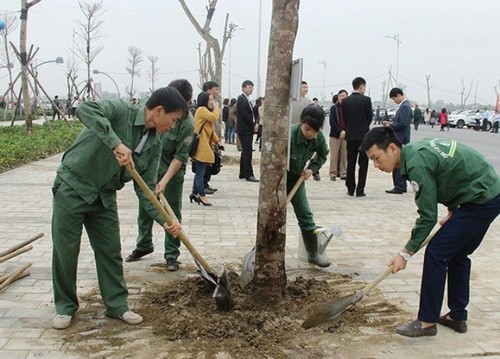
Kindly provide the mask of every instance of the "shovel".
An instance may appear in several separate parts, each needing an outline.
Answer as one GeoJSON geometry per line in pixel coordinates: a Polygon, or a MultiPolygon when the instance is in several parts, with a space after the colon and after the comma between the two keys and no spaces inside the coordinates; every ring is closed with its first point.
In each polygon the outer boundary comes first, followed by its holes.
{"type": "MultiPolygon", "coordinates": [[[[242,273],[240,277],[240,283],[242,288],[245,288],[250,282],[253,278],[255,263],[255,247],[253,247],[251,251],[246,254],[243,258],[243,264],[242,273]]],[[[291,201],[298,189],[305,179],[303,175],[301,175],[287,196],[286,202],[287,206],[291,201]]],[[[304,171],[308,169],[312,161],[316,158],[317,154],[318,153],[314,152],[310,159],[306,163],[303,170],[304,171]]]]}
{"type": "MultiPolygon", "coordinates": [[[[347,309],[361,300],[364,296],[369,294],[369,292],[392,272],[394,268],[394,265],[390,265],[385,271],[381,273],[371,282],[363,288],[354,292],[355,293],[323,304],[317,307],[311,315],[302,323],[302,327],[306,329],[317,326],[336,319],[343,315],[347,309]]],[[[425,246],[434,236],[437,231],[435,231],[429,235],[419,248],[419,249],[425,246]]]]}
{"type": "MultiPolygon", "coordinates": [[[[232,308],[233,304],[230,291],[227,271],[224,266],[220,277],[218,276],[209,264],[204,259],[194,247],[189,240],[183,231],[182,231],[178,237],[194,258],[195,262],[199,269],[201,277],[214,288],[213,296],[216,302],[217,308],[224,311],[228,311],[232,308]]],[[[139,174],[131,165],[126,165],[127,168],[136,182],[154,206],[160,213],[163,217],[168,225],[172,225],[172,214],[174,213],[163,195],[164,205],[168,206],[170,214],[167,211],[158,200],[139,174]]]]}

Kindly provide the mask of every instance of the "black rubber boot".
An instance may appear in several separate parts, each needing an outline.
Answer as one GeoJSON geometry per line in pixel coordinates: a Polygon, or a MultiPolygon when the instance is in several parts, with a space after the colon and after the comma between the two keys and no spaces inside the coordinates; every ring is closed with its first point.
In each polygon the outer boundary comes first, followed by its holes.
{"type": "Polygon", "coordinates": [[[318,249],[318,243],[317,234],[316,230],[311,232],[302,232],[303,238],[304,246],[307,252],[308,258],[308,262],[316,265],[320,267],[327,267],[331,264],[319,254],[318,249]]]}

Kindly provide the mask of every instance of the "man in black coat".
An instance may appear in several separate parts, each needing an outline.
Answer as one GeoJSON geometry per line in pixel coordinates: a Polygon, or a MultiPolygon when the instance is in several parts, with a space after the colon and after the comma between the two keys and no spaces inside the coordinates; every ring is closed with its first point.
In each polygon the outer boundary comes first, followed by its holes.
{"type": "Polygon", "coordinates": [[[365,151],[358,151],[365,134],[369,131],[369,127],[372,120],[372,105],[370,97],[364,95],[366,88],[366,81],[360,77],[356,77],[352,82],[354,92],[344,100],[341,104],[346,125],[347,157],[347,173],[346,186],[348,190],[348,195],[353,196],[362,197],[366,195],[364,191],[365,187],[369,161],[365,151]],[[358,182],[356,186],[355,174],[356,168],[356,160],[359,166],[358,182]]]}
{"type": "Polygon", "coordinates": [[[253,136],[256,130],[256,123],[253,114],[253,108],[248,96],[252,94],[254,85],[252,81],[247,80],[242,83],[242,94],[237,99],[237,112],[236,131],[239,137],[241,144],[240,170],[239,175],[240,179],[245,179],[250,182],[259,182],[259,180],[254,176],[252,164],[252,154],[253,150],[252,148],[253,136]]]}
{"type": "MultiPolygon", "coordinates": [[[[402,144],[407,144],[410,142],[411,132],[411,109],[409,101],[405,97],[403,91],[399,88],[396,87],[390,90],[389,96],[394,103],[398,105],[398,109],[392,122],[384,121],[382,125],[390,127],[394,130],[395,134],[402,144]]],[[[399,168],[395,168],[392,174],[394,187],[390,190],[386,190],[386,193],[393,194],[401,194],[407,192],[407,185],[406,180],[402,178],[399,168]]]]}

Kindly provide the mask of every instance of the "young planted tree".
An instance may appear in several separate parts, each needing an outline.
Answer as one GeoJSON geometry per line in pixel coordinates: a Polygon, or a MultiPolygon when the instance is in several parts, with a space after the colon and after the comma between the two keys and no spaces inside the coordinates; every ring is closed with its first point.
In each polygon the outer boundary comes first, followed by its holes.
{"type": "Polygon", "coordinates": [[[75,55],[86,64],[87,75],[85,87],[87,94],[87,98],[91,98],[95,99],[95,93],[92,87],[91,66],[95,59],[101,52],[104,48],[101,46],[95,46],[94,44],[101,36],[100,32],[103,22],[100,17],[104,12],[102,8],[103,1],[101,0],[100,1],[93,3],[82,1],[77,2],[83,14],[85,19],[77,22],[76,36],[80,39],[81,43],[76,44],[75,55]]]}
{"type": "Polygon", "coordinates": [[[150,63],[150,66],[148,72],[148,76],[151,82],[150,92],[154,92],[156,88],[155,84],[159,70],[158,66],[157,68],[157,63],[159,59],[159,57],[155,56],[148,56],[148,59],[150,63]]]}
{"type": "MultiPolygon", "coordinates": [[[[16,95],[14,91],[11,87],[13,80],[13,71],[12,73],[14,55],[10,46],[9,45],[9,36],[17,27],[17,20],[15,16],[6,14],[1,17],[5,24],[5,28],[0,32],[0,42],[2,50],[0,53],[0,68],[6,68],[8,72],[9,84],[9,89],[6,94],[6,98],[3,99],[8,103],[12,103],[15,98],[17,99],[16,95]]],[[[4,120],[6,119],[7,109],[4,112],[4,120]]]]}
{"type": "Polygon", "coordinates": [[[271,294],[282,295],[286,286],[285,263],[286,216],[286,176],[288,133],[288,109],[290,102],[290,86],[293,50],[298,26],[298,18],[299,0],[273,0],[273,6],[267,67],[266,94],[266,102],[273,106],[266,106],[265,116],[274,121],[266,121],[263,128],[263,138],[261,162],[261,171],[257,231],[255,267],[253,279],[250,285],[271,294]]]}
{"type": "Polygon", "coordinates": [[[126,91],[129,96],[129,99],[132,99],[134,96],[136,91],[134,87],[134,80],[136,76],[140,78],[140,69],[139,65],[141,64],[143,60],[142,55],[142,51],[138,48],[134,46],[129,46],[128,50],[130,57],[127,58],[129,64],[126,68],[127,72],[131,75],[131,82],[130,87],[126,87],[126,91]]]}
{"type": "Polygon", "coordinates": [[[28,75],[27,46],[27,22],[29,9],[40,2],[42,0],[33,0],[29,2],[26,0],[21,0],[20,31],[20,44],[21,74],[22,100],[25,116],[26,130],[28,134],[32,134],[32,117],[30,96],[29,92],[28,75]]]}

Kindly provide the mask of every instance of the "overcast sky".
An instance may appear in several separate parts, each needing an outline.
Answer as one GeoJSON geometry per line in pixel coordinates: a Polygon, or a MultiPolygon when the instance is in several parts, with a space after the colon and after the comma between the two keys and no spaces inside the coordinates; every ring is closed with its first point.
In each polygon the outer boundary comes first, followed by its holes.
{"type": "MultiPolygon", "coordinates": [[[[494,87],[500,80],[500,42],[498,38],[500,19],[498,0],[423,0],[417,1],[373,0],[367,1],[301,0],[298,31],[293,58],[304,58],[304,78],[310,85],[309,97],[328,98],[342,88],[350,89],[353,77],[361,76],[367,79],[370,97],[380,101],[382,94],[382,82],[389,80],[388,70],[391,66],[395,78],[397,60],[396,41],[386,37],[398,34],[401,42],[399,54],[399,81],[406,85],[406,94],[412,100],[427,103],[425,74],[431,75],[431,97],[433,101],[442,99],[446,102],[460,103],[461,77],[467,88],[474,84],[468,103],[474,102],[477,83],[477,102],[494,105],[495,101],[494,87]]],[[[159,84],[166,84],[176,78],[188,78],[194,85],[198,83],[198,43],[202,41],[176,0],[104,0],[102,37],[96,44],[105,48],[96,59],[93,68],[110,74],[116,81],[123,95],[131,79],[126,70],[129,45],[134,45],[142,49],[145,59],[136,87],[141,91],[147,91],[149,84],[147,73],[147,55],[159,56],[159,84]]],[[[239,94],[241,82],[247,78],[257,83],[259,11],[259,0],[218,0],[211,32],[220,39],[226,12],[230,14],[230,22],[237,24],[239,29],[232,40],[231,55],[226,51],[223,71],[222,96],[229,96],[229,88],[233,97],[239,94]],[[229,63],[232,69],[229,82],[229,63]]],[[[29,11],[28,42],[40,48],[37,58],[43,62],[62,55],[66,61],[72,58],[73,34],[77,19],[84,19],[76,0],[43,0],[29,11]]],[[[41,82],[50,93],[64,97],[67,91],[65,77],[66,65],[47,64],[39,68],[41,82]]],[[[272,0],[262,0],[261,71],[261,95],[264,92],[272,0]]],[[[199,21],[204,22],[207,0],[185,0],[199,21]]],[[[18,11],[21,0],[0,0],[0,13],[18,11]]],[[[103,91],[117,92],[112,82],[102,75],[94,75],[95,82],[102,82],[103,91]]],[[[0,69],[0,88],[7,88],[6,69],[0,69]]],[[[80,62],[80,79],[84,79],[84,64],[80,62]]],[[[11,40],[18,45],[18,31],[11,40]]]]}

